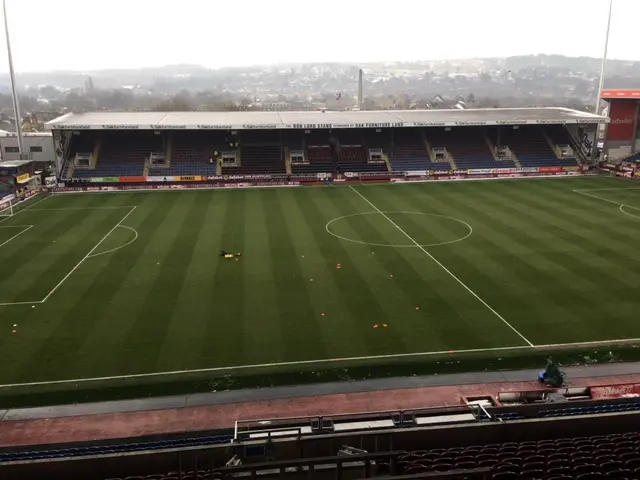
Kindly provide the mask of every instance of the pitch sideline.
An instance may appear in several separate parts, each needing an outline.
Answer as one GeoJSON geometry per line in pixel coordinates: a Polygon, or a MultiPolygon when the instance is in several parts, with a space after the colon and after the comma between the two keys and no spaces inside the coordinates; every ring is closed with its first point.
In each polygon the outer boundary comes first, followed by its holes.
{"type": "Polygon", "coordinates": [[[439,356],[461,354],[484,353],[525,350],[533,351],[556,348],[562,348],[585,347],[597,345],[614,345],[624,343],[640,343],[640,338],[623,339],[545,344],[532,346],[524,345],[505,347],[496,347],[469,349],[433,351],[349,357],[282,362],[205,368],[131,374],[96,377],[88,377],[71,379],[4,384],[0,384],[0,390],[14,388],[99,382],[147,378],[175,376],[193,374],[253,370],[268,368],[309,365],[335,364],[343,368],[345,362],[369,361],[373,360],[418,357],[439,356]]]}

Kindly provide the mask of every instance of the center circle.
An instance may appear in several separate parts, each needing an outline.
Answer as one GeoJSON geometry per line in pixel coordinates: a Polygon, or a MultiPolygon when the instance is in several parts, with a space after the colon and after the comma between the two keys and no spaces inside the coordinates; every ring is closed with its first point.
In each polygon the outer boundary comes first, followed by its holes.
{"type": "MultiPolygon", "coordinates": [[[[326,224],[325,229],[331,235],[341,240],[370,246],[400,248],[425,248],[453,244],[466,239],[473,234],[473,228],[466,222],[457,218],[433,213],[404,211],[388,211],[382,212],[373,211],[361,213],[354,213],[334,218],[326,224]],[[354,238],[352,233],[347,231],[348,229],[357,231],[357,226],[350,219],[370,216],[378,216],[380,221],[385,222],[387,226],[391,226],[398,234],[406,239],[406,243],[395,244],[378,241],[367,241],[354,238]],[[422,244],[421,237],[414,235],[406,230],[406,226],[398,223],[398,218],[405,215],[420,216],[424,219],[417,222],[412,218],[412,223],[422,224],[422,229],[426,227],[427,233],[431,229],[440,229],[441,232],[445,232],[438,241],[431,241],[422,244]],[[418,244],[414,243],[411,239],[415,240],[418,244]]],[[[429,235],[435,239],[435,235],[431,232],[429,235]]],[[[375,227],[368,221],[369,227],[375,227]]]]}

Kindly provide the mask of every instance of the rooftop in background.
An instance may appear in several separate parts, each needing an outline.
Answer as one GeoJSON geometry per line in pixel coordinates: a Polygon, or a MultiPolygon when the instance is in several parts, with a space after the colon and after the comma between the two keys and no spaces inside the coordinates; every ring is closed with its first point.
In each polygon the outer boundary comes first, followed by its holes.
{"type": "Polygon", "coordinates": [[[32,163],[32,161],[30,160],[12,160],[8,161],[0,161],[0,168],[11,168],[18,167],[32,163]]]}
{"type": "Polygon", "coordinates": [[[612,89],[608,90],[603,90],[600,98],[607,99],[616,98],[627,99],[632,98],[636,99],[640,99],[640,89],[612,89]]]}
{"type": "MultiPolygon", "coordinates": [[[[23,136],[26,137],[51,137],[51,132],[23,132],[23,136]]],[[[12,132],[4,130],[0,130],[0,137],[17,137],[17,136],[16,132],[12,132]]]]}
{"type": "Polygon", "coordinates": [[[76,114],[70,113],[45,124],[47,129],[85,130],[89,129],[106,130],[186,130],[299,129],[425,127],[496,125],[608,123],[608,118],[589,113],[563,108],[497,108],[495,109],[363,111],[325,111],[279,112],[97,112],[76,114]]]}

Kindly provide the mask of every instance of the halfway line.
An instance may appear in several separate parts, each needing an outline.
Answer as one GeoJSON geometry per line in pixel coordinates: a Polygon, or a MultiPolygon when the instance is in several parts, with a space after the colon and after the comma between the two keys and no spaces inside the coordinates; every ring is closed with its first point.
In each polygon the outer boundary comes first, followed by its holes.
{"type": "Polygon", "coordinates": [[[352,185],[348,186],[381,215],[426,255],[462,286],[466,290],[489,310],[514,332],[531,347],[536,346],[531,342],[495,310],[464,283],[444,265],[439,261],[412,237],[407,233],[356,189],[352,185]]]}

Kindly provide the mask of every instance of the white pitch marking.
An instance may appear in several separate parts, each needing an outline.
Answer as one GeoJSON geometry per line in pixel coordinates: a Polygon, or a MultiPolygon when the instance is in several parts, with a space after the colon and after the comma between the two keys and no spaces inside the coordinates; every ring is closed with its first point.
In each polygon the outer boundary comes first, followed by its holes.
{"type": "Polygon", "coordinates": [[[122,245],[100,253],[90,255],[88,258],[95,258],[99,256],[108,254],[119,250],[135,242],[139,237],[139,236],[138,232],[134,228],[123,225],[117,225],[121,228],[124,228],[134,232],[135,235],[133,239],[126,243],[122,245]]]}
{"type": "Polygon", "coordinates": [[[105,241],[107,237],[127,219],[129,215],[135,211],[136,207],[134,206],[93,248],[72,268],[58,284],[51,289],[41,302],[42,303],[46,302],[51,295],[69,278],[80,265],[86,261],[97,248],[105,241]]]}
{"type": "Polygon", "coordinates": [[[363,195],[356,189],[351,186],[349,187],[380,214],[409,240],[413,243],[426,255],[462,286],[466,290],[515,333],[531,347],[535,345],[531,342],[494,309],[480,297],[463,282],[444,265],[439,261],[414,239],[363,195]]]}
{"type": "MultiPolygon", "coordinates": [[[[620,202],[602,197],[592,194],[588,193],[588,191],[580,190],[572,190],[576,193],[587,196],[619,206],[622,206],[634,209],[640,211],[640,208],[620,202]]],[[[623,190],[635,189],[636,188],[627,188],[623,190]]],[[[622,190],[624,189],[614,189],[617,190],[622,190]]]]}
{"type": "MultiPolygon", "coordinates": [[[[342,240],[365,245],[382,247],[403,248],[416,248],[416,245],[404,245],[382,244],[357,240],[338,235],[329,228],[331,224],[342,219],[357,216],[374,214],[378,214],[378,212],[365,212],[361,213],[354,213],[337,217],[329,221],[325,226],[326,231],[333,236],[342,240]]],[[[399,211],[395,211],[393,212],[384,212],[387,213],[393,213],[410,214],[432,216],[448,219],[465,225],[469,231],[465,236],[449,241],[431,244],[424,244],[423,247],[429,247],[442,246],[460,242],[470,237],[473,233],[473,228],[468,223],[456,218],[443,215],[421,212],[399,211]]]]}
{"type": "Polygon", "coordinates": [[[454,350],[380,355],[324,359],[295,361],[221,367],[216,367],[186,370],[182,370],[110,376],[101,377],[46,381],[0,385],[0,389],[6,388],[61,384],[85,382],[107,381],[164,376],[171,376],[198,373],[217,372],[236,370],[245,370],[303,365],[308,365],[332,363],[338,363],[354,361],[364,361],[380,359],[389,359],[422,356],[449,355],[453,352],[454,354],[473,353],[527,349],[531,348],[531,346],[522,346],[454,350]]]}
{"type": "Polygon", "coordinates": [[[89,210],[94,210],[111,209],[134,208],[134,206],[105,206],[101,207],[76,207],[56,208],[52,208],[32,209],[31,211],[43,212],[44,211],[66,211],[89,210]]]}
{"type": "Polygon", "coordinates": [[[575,192],[582,192],[601,191],[607,191],[628,190],[640,190],[640,187],[610,187],[608,188],[598,188],[578,189],[574,189],[575,192]]]}
{"type": "Polygon", "coordinates": [[[12,218],[25,211],[30,209],[34,206],[39,204],[52,197],[52,195],[50,195],[36,202],[31,204],[26,207],[19,210],[12,216],[8,216],[2,219],[0,219],[0,223],[4,222],[10,218],[12,218]]]}
{"type": "Polygon", "coordinates": [[[29,225],[27,226],[4,226],[0,227],[1,228],[24,228],[19,233],[10,238],[4,242],[0,244],[0,248],[1,247],[7,244],[13,240],[26,232],[32,228],[33,228],[33,225],[29,225]]]}
{"type": "Polygon", "coordinates": [[[625,211],[624,209],[626,205],[620,205],[619,210],[624,214],[631,217],[638,219],[640,219],[640,216],[636,215],[630,213],[625,211]]]}
{"type": "Polygon", "coordinates": [[[42,303],[41,299],[40,301],[16,302],[10,302],[0,303],[0,307],[5,306],[27,305],[41,304],[42,303]]]}
{"type": "MultiPolygon", "coordinates": [[[[557,348],[576,347],[596,345],[613,345],[623,343],[640,342],[640,338],[621,339],[534,345],[536,346],[523,345],[508,347],[480,348],[474,349],[449,350],[393,354],[337,358],[281,362],[195,369],[108,376],[98,377],[89,377],[63,380],[41,381],[0,385],[0,389],[63,384],[96,382],[167,376],[172,376],[203,373],[210,373],[239,370],[252,370],[266,368],[284,367],[302,365],[311,365],[335,363],[339,365],[350,362],[400,358],[435,356],[441,356],[455,354],[485,353],[518,350],[537,350],[551,348],[557,348]]],[[[25,304],[42,303],[40,302],[20,302],[25,304]]]]}

